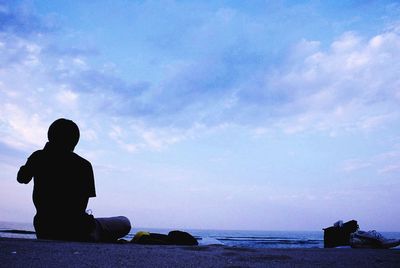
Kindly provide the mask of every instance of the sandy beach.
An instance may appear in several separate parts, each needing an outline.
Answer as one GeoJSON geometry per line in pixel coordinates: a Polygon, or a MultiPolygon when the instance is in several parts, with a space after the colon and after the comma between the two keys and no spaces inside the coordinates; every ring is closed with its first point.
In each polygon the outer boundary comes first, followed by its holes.
{"type": "Polygon", "coordinates": [[[400,250],[350,249],[261,249],[239,248],[213,245],[207,246],[148,246],[129,244],[101,244],[57,241],[4,238],[0,238],[0,267],[399,267],[400,259],[400,250]]]}

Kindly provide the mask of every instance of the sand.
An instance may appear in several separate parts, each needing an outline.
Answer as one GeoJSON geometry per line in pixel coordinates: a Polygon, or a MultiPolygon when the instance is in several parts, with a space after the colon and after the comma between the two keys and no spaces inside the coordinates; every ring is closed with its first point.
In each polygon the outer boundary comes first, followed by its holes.
{"type": "Polygon", "coordinates": [[[216,245],[204,246],[164,246],[125,244],[103,244],[72,242],[7,238],[0,238],[0,267],[400,267],[400,250],[396,249],[387,250],[367,249],[279,249],[262,249],[236,248],[216,245]]]}

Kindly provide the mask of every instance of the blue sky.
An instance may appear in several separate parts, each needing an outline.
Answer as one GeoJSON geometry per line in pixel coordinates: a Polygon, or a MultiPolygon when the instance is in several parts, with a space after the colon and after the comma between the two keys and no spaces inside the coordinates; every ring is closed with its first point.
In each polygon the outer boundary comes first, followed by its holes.
{"type": "Polygon", "coordinates": [[[135,226],[177,228],[283,230],[319,230],[338,220],[357,219],[363,229],[399,231],[400,154],[400,3],[395,1],[91,1],[0,1],[0,170],[0,220],[30,222],[35,212],[31,199],[32,185],[18,185],[15,179],[17,170],[31,153],[45,145],[48,125],[59,117],[71,118],[81,128],[81,140],[75,151],[93,163],[96,179],[97,197],[88,204],[95,216],[127,215],[135,226]]]}

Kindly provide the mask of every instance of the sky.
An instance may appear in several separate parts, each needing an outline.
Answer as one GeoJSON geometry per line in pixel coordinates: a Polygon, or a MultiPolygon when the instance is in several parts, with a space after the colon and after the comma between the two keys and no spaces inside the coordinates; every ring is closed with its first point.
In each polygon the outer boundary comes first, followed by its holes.
{"type": "Polygon", "coordinates": [[[68,118],[78,123],[82,138],[74,151],[91,162],[94,168],[97,197],[90,199],[88,207],[96,217],[126,215],[135,227],[187,229],[282,230],[320,230],[339,220],[357,220],[362,230],[400,231],[400,54],[400,1],[101,1],[8,1],[0,0],[0,221],[31,222],[35,212],[32,200],[32,184],[17,184],[16,173],[32,152],[43,148],[47,140],[47,128],[57,118],[68,118]]]}

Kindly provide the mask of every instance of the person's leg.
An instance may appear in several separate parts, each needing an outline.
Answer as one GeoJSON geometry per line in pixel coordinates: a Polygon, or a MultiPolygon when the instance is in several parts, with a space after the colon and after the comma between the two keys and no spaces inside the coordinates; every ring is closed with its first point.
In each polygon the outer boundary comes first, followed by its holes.
{"type": "Polygon", "coordinates": [[[116,216],[118,217],[99,218],[95,218],[96,226],[95,230],[92,234],[92,237],[95,242],[112,242],[117,240],[123,237],[129,233],[131,226],[129,219],[123,216],[116,216]]]}

